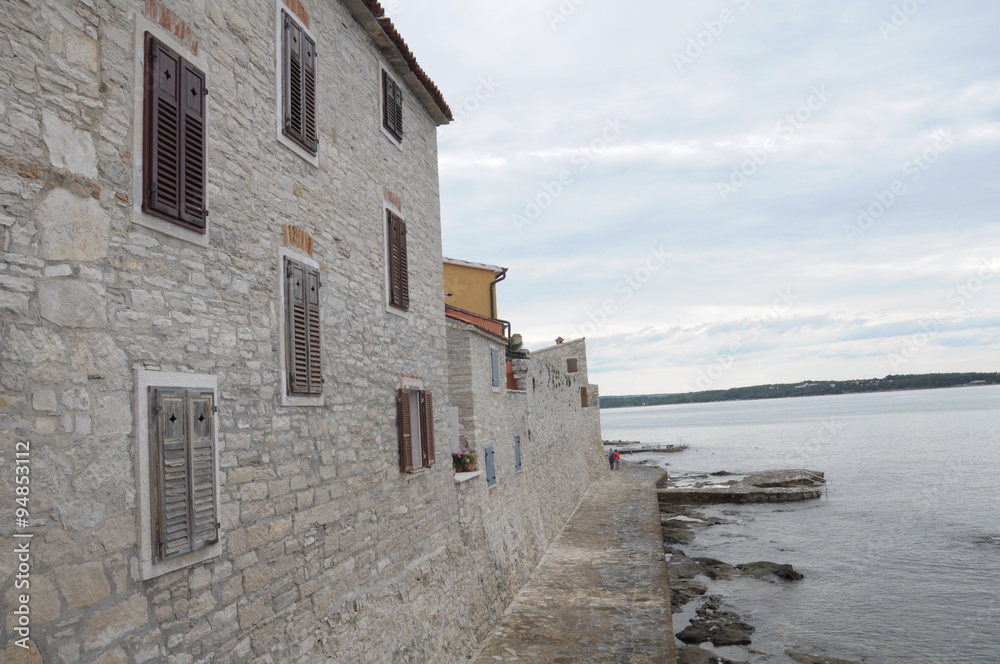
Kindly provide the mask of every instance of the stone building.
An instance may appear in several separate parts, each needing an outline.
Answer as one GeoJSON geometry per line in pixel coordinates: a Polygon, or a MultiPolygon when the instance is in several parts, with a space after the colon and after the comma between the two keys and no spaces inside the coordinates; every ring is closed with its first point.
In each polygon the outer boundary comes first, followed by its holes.
{"type": "MultiPolygon", "coordinates": [[[[450,119],[448,106],[375,0],[106,0],[41,0],[0,4],[0,382],[0,467],[30,483],[3,482],[0,503],[12,515],[20,497],[27,519],[0,523],[1,660],[30,652],[43,662],[459,662],[498,618],[593,478],[603,471],[595,409],[585,412],[572,397],[579,381],[543,362],[518,366],[521,394],[496,393],[507,399],[510,421],[476,439],[495,445],[495,483],[454,475],[443,443],[462,434],[453,414],[449,345],[460,322],[444,317],[436,128],[450,119]],[[515,435],[521,438],[521,469],[514,468],[515,435]]],[[[470,363],[465,387],[478,393],[483,345],[504,348],[503,340],[486,334],[454,346],[470,363]]]]}
{"type": "Polygon", "coordinates": [[[585,337],[570,341],[566,341],[559,337],[554,345],[533,352],[534,357],[543,359],[562,371],[575,377],[580,383],[579,397],[582,406],[597,408],[599,404],[599,391],[597,385],[589,383],[589,379],[585,337]]]}

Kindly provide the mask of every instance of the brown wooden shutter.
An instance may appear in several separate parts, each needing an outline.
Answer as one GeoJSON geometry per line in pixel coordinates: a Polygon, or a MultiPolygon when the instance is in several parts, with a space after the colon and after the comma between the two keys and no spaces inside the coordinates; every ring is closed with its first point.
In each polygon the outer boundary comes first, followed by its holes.
{"type": "Polygon", "coordinates": [[[424,468],[434,466],[435,460],[434,427],[434,421],[432,401],[432,394],[428,391],[419,391],[420,417],[420,425],[422,445],[422,459],[424,468]]]}
{"type": "Polygon", "coordinates": [[[288,394],[294,396],[317,396],[322,394],[322,382],[320,320],[320,301],[319,297],[320,279],[319,270],[290,259],[285,259],[286,348],[286,369],[288,376],[288,394]]]}
{"type": "Polygon", "coordinates": [[[321,362],[320,307],[320,273],[318,269],[308,266],[305,271],[306,279],[304,297],[306,305],[308,346],[308,371],[309,393],[315,395],[321,395],[323,382],[321,362]]]}
{"type": "Polygon", "coordinates": [[[190,441],[190,474],[192,521],[192,541],[194,549],[216,543],[218,539],[218,516],[216,510],[216,482],[213,420],[214,412],[214,394],[210,391],[193,391],[188,392],[190,441]]]}
{"type": "Polygon", "coordinates": [[[318,146],[318,138],[316,120],[317,85],[316,52],[316,44],[289,15],[283,11],[283,39],[282,43],[283,79],[283,132],[311,152],[315,153],[318,146]]]}
{"type": "Polygon", "coordinates": [[[580,387],[581,408],[585,408],[589,407],[589,396],[587,387],[580,387]]]}
{"type": "Polygon", "coordinates": [[[385,127],[392,135],[401,140],[403,135],[402,114],[403,103],[402,96],[402,88],[383,69],[382,74],[383,102],[383,123],[385,127]]]}
{"type": "Polygon", "coordinates": [[[317,111],[317,62],[316,43],[308,36],[303,33],[303,137],[306,148],[315,153],[318,147],[318,137],[316,117],[317,111]]]}
{"type": "Polygon", "coordinates": [[[409,305],[408,278],[408,266],[405,222],[390,211],[387,211],[388,220],[389,250],[389,278],[390,304],[398,308],[407,310],[409,305]]]}
{"type": "Polygon", "coordinates": [[[188,433],[186,425],[186,394],[185,390],[154,389],[152,401],[155,426],[154,449],[151,457],[157,466],[153,475],[155,483],[153,495],[157,515],[155,519],[156,541],[160,558],[169,558],[192,550],[190,503],[190,479],[187,460],[188,446],[188,433]]]}
{"type": "Polygon", "coordinates": [[[146,73],[144,103],[144,125],[143,208],[171,220],[180,222],[202,232],[206,228],[207,139],[205,74],[150,34],[146,32],[146,73]]]}
{"type": "Polygon", "coordinates": [[[411,472],[415,471],[412,444],[412,420],[410,406],[410,389],[398,389],[397,397],[398,413],[398,424],[400,455],[400,467],[403,472],[411,472]]]}
{"type": "Polygon", "coordinates": [[[180,85],[181,81],[181,59],[178,54],[146,32],[146,74],[144,104],[144,207],[172,218],[180,218],[181,166],[180,85]]]}
{"type": "Polygon", "coordinates": [[[205,75],[189,63],[182,61],[181,110],[183,133],[181,168],[181,181],[183,189],[182,207],[180,213],[181,220],[200,228],[204,228],[206,224],[206,187],[207,177],[205,103],[205,75]]]}

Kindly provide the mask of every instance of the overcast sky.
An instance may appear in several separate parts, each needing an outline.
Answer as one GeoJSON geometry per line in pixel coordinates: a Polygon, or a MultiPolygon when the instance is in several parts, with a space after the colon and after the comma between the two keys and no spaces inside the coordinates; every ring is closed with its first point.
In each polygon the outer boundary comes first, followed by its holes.
{"type": "Polygon", "coordinates": [[[689,391],[766,383],[871,377],[897,373],[1000,370],[1000,4],[992,0],[844,0],[833,2],[738,0],[561,0],[383,0],[386,11],[455,112],[456,122],[439,130],[444,255],[510,268],[498,291],[500,313],[533,349],[548,346],[557,337],[587,337],[591,378],[606,395],[689,391]]]}

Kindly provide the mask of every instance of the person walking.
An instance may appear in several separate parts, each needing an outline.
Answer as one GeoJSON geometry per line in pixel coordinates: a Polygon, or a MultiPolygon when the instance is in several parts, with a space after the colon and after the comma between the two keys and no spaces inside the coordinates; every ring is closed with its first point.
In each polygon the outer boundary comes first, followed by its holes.
{"type": "Polygon", "coordinates": [[[621,456],[618,450],[613,450],[612,457],[612,469],[620,469],[621,456]]]}
{"type": "Polygon", "coordinates": [[[610,469],[614,470],[614,455],[615,451],[613,449],[608,451],[608,458],[610,469]]]}

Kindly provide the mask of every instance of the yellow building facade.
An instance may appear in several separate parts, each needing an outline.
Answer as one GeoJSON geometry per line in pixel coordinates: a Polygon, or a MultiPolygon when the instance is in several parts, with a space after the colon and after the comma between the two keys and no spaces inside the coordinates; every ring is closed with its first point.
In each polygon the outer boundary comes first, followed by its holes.
{"type": "Polygon", "coordinates": [[[445,303],[450,306],[494,319],[498,318],[495,283],[504,278],[508,269],[497,266],[454,259],[444,258],[443,262],[445,297],[445,303]]]}

